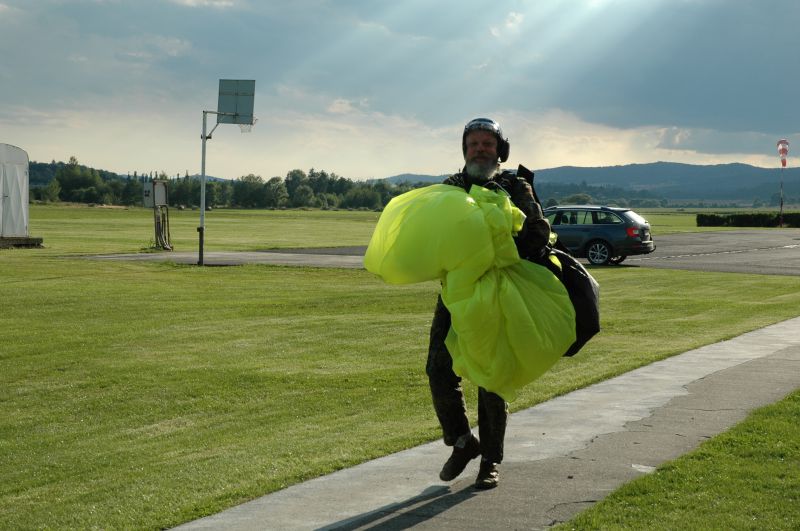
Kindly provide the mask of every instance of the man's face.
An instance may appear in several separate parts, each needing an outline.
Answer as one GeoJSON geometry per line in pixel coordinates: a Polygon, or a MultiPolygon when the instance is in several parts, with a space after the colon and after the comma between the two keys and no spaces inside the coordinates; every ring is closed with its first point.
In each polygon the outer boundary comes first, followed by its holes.
{"type": "Polygon", "coordinates": [[[482,181],[490,179],[498,169],[497,138],[493,133],[483,130],[469,132],[465,139],[466,150],[465,155],[465,164],[466,173],[477,180],[482,181]]]}
{"type": "Polygon", "coordinates": [[[495,165],[498,159],[497,148],[497,138],[493,133],[483,130],[477,130],[469,132],[465,140],[466,148],[465,159],[466,163],[477,163],[481,165],[489,164],[495,165]]]}

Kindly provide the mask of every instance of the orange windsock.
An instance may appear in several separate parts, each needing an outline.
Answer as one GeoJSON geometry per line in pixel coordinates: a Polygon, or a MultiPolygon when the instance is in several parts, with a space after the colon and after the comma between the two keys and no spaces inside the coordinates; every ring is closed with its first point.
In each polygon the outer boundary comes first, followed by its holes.
{"type": "Polygon", "coordinates": [[[782,167],[786,167],[786,161],[788,154],[789,148],[789,144],[788,140],[784,139],[780,139],[777,143],[778,153],[780,157],[782,167]]]}

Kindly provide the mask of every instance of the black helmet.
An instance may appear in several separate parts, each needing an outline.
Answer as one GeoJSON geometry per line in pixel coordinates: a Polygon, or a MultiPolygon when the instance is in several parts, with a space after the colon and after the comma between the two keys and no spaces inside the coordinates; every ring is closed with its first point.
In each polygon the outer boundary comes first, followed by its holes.
{"type": "Polygon", "coordinates": [[[486,130],[491,132],[497,137],[497,151],[500,162],[506,162],[509,156],[510,146],[508,139],[504,139],[502,130],[497,122],[488,118],[475,118],[466,124],[462,137],[462,152],[466,156],[466,137],[469,132],[476,130],[486,130]]]}

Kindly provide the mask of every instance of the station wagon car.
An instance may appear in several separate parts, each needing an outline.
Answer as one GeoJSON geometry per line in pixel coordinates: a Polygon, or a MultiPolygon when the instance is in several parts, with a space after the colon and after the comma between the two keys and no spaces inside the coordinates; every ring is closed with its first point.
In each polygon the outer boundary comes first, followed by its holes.
{"type": "Polygon", "coordinates": [[[559,239],[575,257],[585,258],[593,265],[619,264],[628,256],[652,253],[656,247],[651,235],[649,222],[641,216],[627,208],[587,205],[568,205],[566,206],[555,206],[544,209],[544,214],[559,239]]]}

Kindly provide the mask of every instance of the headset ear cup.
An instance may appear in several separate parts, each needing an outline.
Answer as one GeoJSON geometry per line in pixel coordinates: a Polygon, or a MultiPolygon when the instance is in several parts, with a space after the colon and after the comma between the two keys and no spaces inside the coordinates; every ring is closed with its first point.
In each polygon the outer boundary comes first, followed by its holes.
{"type": "Polygon", "coordinates": [[[500,138],[498,145],[498,155],[500,162],[507,162],[510,152],[510,145],[507,139],[500,138]]]}

